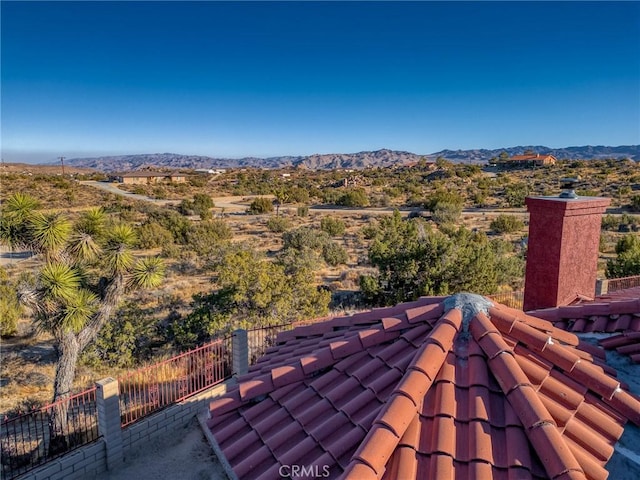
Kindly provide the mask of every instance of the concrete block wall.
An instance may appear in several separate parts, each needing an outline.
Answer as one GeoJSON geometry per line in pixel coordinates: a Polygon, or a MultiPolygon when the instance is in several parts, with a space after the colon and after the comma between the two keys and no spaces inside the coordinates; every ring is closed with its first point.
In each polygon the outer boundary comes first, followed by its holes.
{"type": "Polygon", "coordinates": [[[105,442],[101,439],[96,442],[65,455],[46,464],[41,467],[30,472],[20,479],[47,480],[76,480],[92,478],[107,470],[106,453],[105,442]]]}
{"type": "MultiPolygon", "coordinates": [[[[93,478],[103,472],[115,470],[119,467],[126,464],[128,455],[134,453],[143,448],[149,442],[160,437],[173,434],[183,428],[195,417],[208,412],[209,403],[215,398],[226,393],[228,386],[233,384],[236,380],[229,380],[146,418],[124,429],[119,429],[118,433],[121,439],[120,450],[122,458],[115,462],[112,454],[110,463],[107,458],[107,439],[103,436],[96,442],[69,453],[38,468],[21,477],[20,480],[32,479],[37,480],[71,480],[93,478]]],[[[113,422],[109,422],[108,428],[112,426],[113,422]]],[[[117,417],[119,423],[119,413],[117,417]]]]}

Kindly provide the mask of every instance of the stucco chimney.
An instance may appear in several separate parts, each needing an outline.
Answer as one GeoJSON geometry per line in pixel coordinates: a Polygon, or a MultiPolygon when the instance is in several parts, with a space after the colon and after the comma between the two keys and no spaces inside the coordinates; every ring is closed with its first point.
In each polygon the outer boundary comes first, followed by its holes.
{"type": "Polygon", "coordinates": [[[565,192],[559,197],[528,197],[525,201],[530,214],[528,247],[523,308],[526,311],[569,304],[579,296],[593,297],[595,288],[602,214],[610,203],[610,199],[595,197],[579,197],[571,191],[565,192]]]}

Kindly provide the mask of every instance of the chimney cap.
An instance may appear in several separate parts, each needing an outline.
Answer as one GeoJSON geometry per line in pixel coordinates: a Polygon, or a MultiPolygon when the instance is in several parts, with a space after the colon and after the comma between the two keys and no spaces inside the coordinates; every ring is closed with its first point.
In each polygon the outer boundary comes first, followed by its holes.
{"type": "Polygon", "coordinates": [[[576,185],[580,181],[579,177],[565,177],[560,179],[561,187],[563,190],[559,196],[561,198],[569,198],[574,199],[579,197],[574,190],[576,185]]]}

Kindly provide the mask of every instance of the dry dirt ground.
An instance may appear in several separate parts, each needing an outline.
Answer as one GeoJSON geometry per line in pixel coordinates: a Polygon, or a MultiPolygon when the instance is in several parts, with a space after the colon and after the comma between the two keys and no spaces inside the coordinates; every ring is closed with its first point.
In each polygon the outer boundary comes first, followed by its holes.
{"type": "Polygon", "coordinates": [[[186,480],[228,480],[212,449],[206,439],[195,417],[185,428],[177,431],[170,436],[153,441],[140,450],[129,454],[125,451],[125,462],[121,468],[97,476],[95,480],[163,480],[167,479],[186,480]]]}

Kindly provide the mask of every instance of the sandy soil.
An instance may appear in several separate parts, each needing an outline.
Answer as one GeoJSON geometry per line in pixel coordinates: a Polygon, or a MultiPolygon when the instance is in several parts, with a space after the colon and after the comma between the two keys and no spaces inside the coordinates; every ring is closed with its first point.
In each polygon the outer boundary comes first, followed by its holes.
{"type": "Polygon", "coordinates": [[[195,417],[183,430],[178,430],[173,435],[152,441],[143,448],[137,451],[125,453],[125,463],[121,468],[99,475],[95,480],[162,480],[166,479],[187,480],[229,480],[224,472],[206,439],[195,417]]]}

